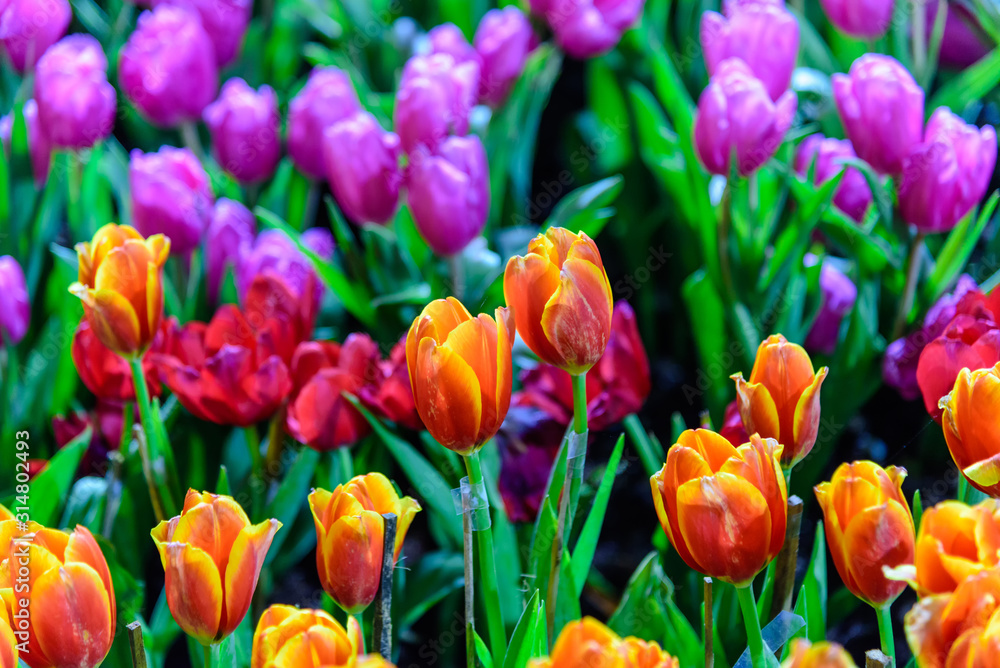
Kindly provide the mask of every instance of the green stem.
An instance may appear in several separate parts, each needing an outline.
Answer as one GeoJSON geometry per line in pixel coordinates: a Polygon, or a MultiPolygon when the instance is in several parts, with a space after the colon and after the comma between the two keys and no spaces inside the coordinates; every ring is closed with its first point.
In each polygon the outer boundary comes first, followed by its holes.
{"type": "MultiPolygon", "coordinates": [[[[490,648],[495,665],[500,665],[506,653],[506,638],[496,572],[492,532],[490,528],[475,531],[477,544],[482,590],[484,596],[490,648]]],[[[483,483],[483,475],[478,452],[474,452],[464,458],[469,479],[469,484],[474,487],[483,483]]],[[[488,520],[489,508],[474,511],[479,515],[486,514],[488,520]]]]}
{"type": "Polygon", "coordinates": [[[895,663],[895,649],[890,609],[892,604],[887,604],[882,607],[876,609],[881,647],[882,652],[893,659],[893,663],[895,663]]]}
{"type": "Polygon", "coordinates": [[[204,668],[212,668],[213,664],[213,645],[203,645],[204,653],[204,668]]]}
{"type": "Polygon", "coordinates": [[[969,484],[963,473],[959,471],[958,485],[957,490],[957,500],[967,504],[969,484]]]}
{"type": "Polygon", "coordinates": [[[264,473],[268,481],[275,479],[280,473],[280,464],[284,439],[283,426],[286,408],[282,407],[272,418],[268,430],[268,443],[266,453],[264,473]]]}
{"type": "MultiPolygon", "coordinates": [[[[567,460],[567,477],[569,481],[568,494],[563,493],[563,501],[568,499],[567,520],[564,528],[566,532],[566,543],[568,544],[568,535],[572,530],[573,523],[579,499],[583,471],[585,463],[585,453],[580,457],[584,460],[571,468],[567,460]]],[[[586,393],[586,371],[576,376],[572,376],[574,411],[573,424],[575,433],[586,436],[588,429],[587,400],[586,393]]]]}
{"type": "Polygon", "coordinates": [[[337,449],[342,478],[344,483],[348,481],[354,476],[352,455],[349,447],[342,447],[337,449]]]}
{"type": "Polygon", "coordinates": [[[765,651],[756,604],[751,586],[736,588],[737,595],[744,619],[747,633],[748,647],[750,654],[753,668],[766,668],[765,651]]]}
{"type": "Polygon", "coordinates": [[[579,434],[587,433],[587,409],[586,386],[586,372],[575,376],[571,376],[572,380],[574,411],[574,431],[579,434]]]}
{"type": "Polygon", "coordinates": [[[252,464],[253,472],[258,475],[261,475],[262,471],[263,462],[260,445],[260,439],[255,425],[251,425],[244,428],[245,437],[252,464]]]}
{"type": "Polygon", "coordinates": [[[919,278],[921,261],[921,252],[925,235],[924,231],[919,231],[916,235],[911,246],[908,261],[908,271],[904,291],[893,327],[891,340],[895,340],[901,336],[907,324],[908,318],[913,305],[917,283],[919,278]]]}
{"type": "Polygon", "coordinates": [[[147,481],[154,508],[164,515],[160,520],[172,517],[176,514],[176,508],[163,474],[154,464],[158,461],[163,462],[164,448],[160,441],[158,425],[154,424],[151,400],[142,367],[142,357],[137,357],[129,360],[142,425],[145,435],[146,448],[140,447],[140,454],[143,458],[143,467],[147,474],[147,481]]]}
{"type": "Polygon", "coordinates": [[[204,162],[205,158],[205,154],[198,133],[197,127],[193,121],[188,121],[181,124],[180,129],[183,144],[198,158],[198,160],[204,162]]]}
{"type": "Polygon", "coordinates": [[[623,423],[636,449],[647,475],[653,476],[661,469],[664,458],[662,451],[658,452],[656,447],[649,437],[639,418],[636,414],[630,414],[624,418],[623,423]]]}
{"type": "Polygon", "coordinates": [[[67,215],[71,229],[81,237],[86,236],[82,230],[83,212],[81,205],[82,167],[78,154],[73,150],[68,150],[66,154],[67,180],[67,215]]]}

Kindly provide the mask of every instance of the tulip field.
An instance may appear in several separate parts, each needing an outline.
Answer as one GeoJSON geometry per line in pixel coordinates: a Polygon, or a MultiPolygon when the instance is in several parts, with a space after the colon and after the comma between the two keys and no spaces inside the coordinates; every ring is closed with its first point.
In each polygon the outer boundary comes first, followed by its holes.
{"type": "Polygon", "coordinates": [[[0,0],[0,668],[1000,668],[1000,234],[997,124],[1000,120],[1000,3],[982,0],[0,0]]]}

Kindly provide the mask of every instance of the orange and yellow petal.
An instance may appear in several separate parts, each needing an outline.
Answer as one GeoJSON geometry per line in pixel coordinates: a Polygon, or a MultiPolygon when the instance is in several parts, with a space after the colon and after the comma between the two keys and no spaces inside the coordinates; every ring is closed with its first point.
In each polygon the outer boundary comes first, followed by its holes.
{"type": "Polygon", "coordinates": [[[319,550],[325,563],[326,578],[322,581],[327,592],[345,611],[353,614],[365,609],[374,599],[380,582],[382,553],[383,529],[383,518],[375,511],[363,511],[360,515],[339,518],[329,529],[326,537],[319,550]]]}
{"type": "Polygon", "coordinates": [[[108,592],[99,574],[84,563],[70,563],[61,567],[52,569],[37,579],[32,590],[31,622],[34,635],[46,658],[53,666],[98,666],[111,648],[114,626],[108,592]]]}
{"type": "Polygon", "coordinates": [[[219,630],[223,636],[228,635],[238,626],[247,613],[267,554],[275,534],[282,525],[277,519],[271,519],[256,525],[245,527],[236,538],[233,544],[225,573],[225,626],[219,630]]]}
{"type": "Polygon", "coordinates": [[[165,587],[168,605],[175,620],[185,632],[203,644],[209,644],[217,639],[222,618],[224,604],[222,582],[217,566],[207,553],[195,547],[179,543],[170,543],[165,546],[167,565],[165,572],[165,587]]]}
{"type": "Polygon", "coordinates": [[[476,442],[479,434],[482,412],[482,395],[478,377],[470,365],[447,346],[439,346],[430,339],[423,339],[418,352],[418,363],[419,371],[414,388],[414,395],[419,414],[428,430],[440,444],[462,454],[471,452],[480,444],[476,442]]]}

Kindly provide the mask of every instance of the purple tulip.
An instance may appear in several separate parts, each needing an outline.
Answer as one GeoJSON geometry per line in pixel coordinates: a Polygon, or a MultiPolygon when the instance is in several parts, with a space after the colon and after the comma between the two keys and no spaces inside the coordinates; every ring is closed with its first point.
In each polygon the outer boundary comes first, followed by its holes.
{"type": "Polygon", "coordinates": [[[479,90],[480,69],[478,63],[470,61],[458,64],[451,55],[441,53],[424,56],[415,56],[407,62],[398,88],[394,113],[394,125],[405,151],[410,152],[422,145],[432,150],[450,134],[465,135],[469,127],[469,115],[476,101],[479,90]]]}
{"type": "MultiPolygon", "coordinates": [[[[820,269],[820,285],[822,296],[821,307],[806,338],[805,344],[807,348],[830,356],[835,352],[839,337],[840,328],[844,317],[852,310],[857,298],[857,289],[851,279],[827,262],[820,269]]],[[[807,265],[809,260],[807,255],[807,265]]],[[[813,258],[813,263],[817,260],[813,258]]]]}
{"type": "Polygon", "coordinates": [[[361,105],[348,75],[336,67],[313,69],[305,86],[290,102],[288,116],[288,151],[295,164],[311,178],[321,178],[325,172],[322,138],[327,128],[361,110],[361,105]]]}
{"type": "Polygon", "coordinates": [[[799,43],[799,28],[796,18],[781,5],[745,2],[741,4],[730,4],[728,16],[707,10],[702,16],[700,38],[706,64],[710,76],[714,74],[723,61],[730,58],[738,58],[744,61],[756,77],[763,82],[772,100],[777,100],[789,87],[795,66],[799,43]]]}
{"type": "MultiPolygon", "coordinates": [[[[842,158],[857,158],[849,140],[839,140],[815,134],[806,138],[800,145],[796,154],[795,169],[800,176],[806,176],[811,165],[815,160],[814,181],[818,187],[833,178],[843,169],[842,158]]],[[[857,168],[847,167],[833,197],[834,204],[847,215],[858,222],[862,221],[873,199],[871,190],[863,174],[857,168]]]]}
{"type": "Polygon", "coordinates": [[[755,171],[769,159],[779,148],[796,112],[797,98],[794,92],[786,91],[776,102],[772,101],[763,83],[754,77],[748,66],[739,59],[729,59],[722,62],[700,97],[694,131],[696,147],[702,161],[710,172],[727,176],[730,172],[730,157],[736,152],[738,172],[743,176],[755,171]]]}
{"type": "Polygon", "coordinates": [[[143,153],[136,148],[130,154],[129,175],[134,227],[145,236],[161,233],[171,239],[171,251],[179,255],[187,255],[199,244],[211,217],[214,199],[208,175],[192,152],[187,149],[165,146],[155,153],[143,153]]]}
{"type": "Polygon", "coordinates": [[[12,256],[0,256],[0,335],[0,346],[6,338],[13,344],[17,344],[24,336],[28,329],[30,314],[30,303],[24,274],[21,267],[12,256]]]}
{"type": "Polygon", "coordinates": [[[920,142],[923,130],[924,93],[907,70],[892,57],[879,54],[868,53],[855,60],[848,75],[837,73],[832,78],[834,97],[845,131],[859,157],[883,174],[899,175],[902,171],[903,160],[914,145],[920,142]]]}
{"type": "MultiPolygon", "coordinates": [[[[964,69],[982,58],[989,53],[993,46],[975,16],[965,7],[951,1],[947,6],[947,13],[939,53],[939,61],[944,66],[957,69],[964,69]]],[[[935,23],[938,6],[938,2],[927,2],[926,7],[927,16],[925,22],[927,39],[929,44],[935,23]]]]}
{"type": "MultiPolygon", "coordinates": [[[[52,149],[48,138],[41,128],[38,119],[37,104],[33,99],[29,99],[23,106],[22,111],[26,127],[28,148],[32,164],[32,169],[35,180],[36,186],[40,187],[47,179],[50,165],[52,149]]],[[[5,149],[9,150],[11,142],[13,129],[13,114],[9,114],[0,119],[0,137],[5,149]]]]}
{"type": "Polygon", "coordinates": [[[195,12],[179,7],[164,5],[140,15],[137,28],[120,52],[119,63],[119,81],[126,96],[149,121],[161,127],[170,127],[199,118],[206,107],[215,97],[218,91],[218,70],[215,63],[212,43],[195,12]]]}
{"type": "Polygon", "coordinates": [[[454,23],[446,23],[437,26],[429,31],[427,35],[430,43],[430,54],[447,54],[453,57],[456,63],[474,62],[479,65],[479,53],[469,42],[462,31],[454,23]]]}
{"type": "Polygon", "coordinates": [[[913,148],[903,163],[903,176],[899,191],[900,209],[903,219],[925,232],[939,232],[951,230],[983,198],[989,185],[997,159],[997,136],[993,127],[987,126],[981,129],[968,124],[945,107],[939,107],[926,125],[924,141],[913,148]]]}
{"type": "Polygon", "coordinates": [[[272,174],[281,156],[281,148],[279,132],[280,124],[277,96],[271,86],[263,85],[256,92],[243,79],[235,78],[228,81],[223,87],[219,98],[205,109],[203,116],[212,136],[213,150],[220,165],[242,183],[251,183],[263,180],[272,174]]]}
{"type": "Polygon", "coordinates": [[[610,51],[620,40],[624,32],[636,22],[642,11],[645,0],[530,0],[533,11],[544,16],[555,34],[556,41],[567,54],[578,59],[588,59],[610,51]]]}
{"type": "Polygon", "coordinates": [[[414,156],[407,176],[408,202],[417,228],[430,247],[439,255],[446,256],[458,253],[483,231],[488,215],[490,203],[489,170],[485,151],[479,138],[473,135],[468,137],[451,137],[444,141],[433,154],[422,152],[414,156]]]}
{"type": "Polygon", "coordinates": [[[322,142],[328,181],[338,203],[347,217],[356,224],[388,222],[396,212],[403,178],[399,166],[399,137],[384,130],[370,113],[360,111],[350,117],[335,124],[326,130],[322,142]]]}
{"type": "Polygon", "coordinates": [[[253,245],[255,229],[255,217],[241,202],[221,197],[215,204],[206,236],[206,268],[209,299],[218,300],[227,270],[232,266],[235,275],[240,259],[250,252],[253,245]]]}
{"type": "Polygon", "coordinates": [[[528,56],[535,45],[536,41],[529,19],[516,6],[509,6],[504,9],[496,9],[488,11],[480,23],[475,35],[474,44],[482,63],[480,88],[479,93],[480,99],[493,106],[499,105],[507,96],[524,69],[528,56]]]}
{"type": "Polygon", "coordinates": [[[114,123],[116,110],[116,95],[114,87],[107,80],[106,72],[108,63],[99,43],[90,35],[75,34],[65,37],[48,49],[37,63],[33,97],[37,102],[39,122],[54,148],[78,149],[90,147],[111,134],[114,123]]]}
{"type": "Polygon", "coordinates": [[[72,16],[72,11],[68,0],[6,0],[0,3],[0,40],[14,68],[19,72],[23,72],[33,67],[47,49],[65,34],[72,16]]]}
{"type": "MultiPolygon", "coordinates": [[[[255,277],[263,273],[272,272],[277,274],[300,298],[308,285],[312,284],[314,303],[318,307],[323,294],[324,286],[315,273],[311,261],[300,252],[294,242],[282,231],[270,229],[261,232],[249,253],[243,253],[237,272],[237,283],[241,296],[245,298],[255,277]]],[[[327,260],[331,259],[334,246],[331,233],[327,230],[315,228],[309,230],[302,235],[302,240],[313,252],[327,260]]]]}
{"type": "Polygon", "coordinates": [[[887,32],[892,20],[894,0],[820,0],[823,9],[831,23],[843,32],[855,38],[872,40],[881,37],[887,32]]]}
{"type": "Polygon", "coordinates": [[[152,0],[153,8],[163,4],[169,4],[185,7],[197,13],[206,32],[211,39],[216,64],[220,68],[232,62],[239,50],[252,13],[252,0],[152,0]]]}

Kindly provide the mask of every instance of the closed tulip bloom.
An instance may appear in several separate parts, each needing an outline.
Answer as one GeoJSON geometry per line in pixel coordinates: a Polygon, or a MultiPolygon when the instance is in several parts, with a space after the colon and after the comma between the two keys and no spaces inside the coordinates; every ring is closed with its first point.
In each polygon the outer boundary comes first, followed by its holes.
{"type": "MultiPolygon", "coordinates": [[[[942,66],[957,69],[963,69],[973,64],[988,54],[994,46],[993,41],[989,38],[974,14],[970,9],[959,3],[953,1],[947,3],[947,12],[939,52],[939,61],[942,66]]],[[[925,27],[928,43],[931,43],[939,3],[929,2],[926,6],[926,14],[925,27]]]]}
{"type": "Polygon", "coordinates": [[[322,136],[322,147],[327,179],[338,203],[348,218],[356,224],[371,223],[384,224],[393,218],[398,207],[399,193],[404,178],[399,165],[400,149],[399,136],[384,130],[374,116],[367,112],[359,111],[353,115],[329,127],[322,136]]]}
{"type": "Polygon", "coordinates": [[[511,5],[504,8],[491,10],[484,15],[477,29],[474,39],[474,45],[482,64],[479,96],[485,103],[496,106],[502,103],[523,71],[529,54],[534,47],[536,40],[530,22],[523,12],[516,6],[511,5]]]}
{"type": "Polygon", "coordinates": [[[490,203],[490,185],[488,161],[485,150],[478,136],[473,135],[466,137],[451,137],[442,142],[434,154],[421,153],[413,156],[407,179],[408,202],[416,225],[422,236],[437,254],[447,256],[460,252],[475,238],[481,234],[488,218],[490,203]]]}
{"type": "Polygon", "coordinates": [[[788,342],[780,333],[768,337],[759,346],[749,380],[744,380],[741,372],[731,376],[736,383],[739,412],[748,433],[758,433],[764,438],[772,438],[783,444],[782,466],[788,470],[812,450],[817,438],[821,414],[820,389],[829,369],[824,366],[815,373],[809,356],[801,346],[788,342]]]}
{"type": "Polygon", "coordinates": [[[747,65],[741,60],[731,58],[721,62],[700,97],[694,127],[694,136],[697,152],[706,168],[714,174],[729,176],[731,157],[735,153],[739,175],[750,175],[771,158],[780,146],[796,112],[797,98],[794,92],[786,91],[773,103],[764,84],[755,77],[747,65]]]}
{"type": "Polygon", "coordinates": [[[708,429],[686,430],[667,453],[667,460],[660,472],[650,478],[654,505],[661,524],[670,541],[687,565],[702,573],[740,587],[749,585],[756,574],[776,556],[784,543],[787,514],[787,489],[779,464],[782,446],[772,439],[764,440],[754,434],[747,443],[736,448],[725,438],[708,429]]]}
{"type": "Polygon", "coordinates": [[[9,255],[0,256],[0,347],[7,341],[13,344],[19,343],[28,330],[30,315],[30,302],[24,274],[18,261],[9,255]]]}
{"type": "Polygon", "coordinates": [[[997,135],[992,125],[981,128],[967,124],[944,106],[935,111],[925,129],[924,141],[913,149],[903,162],[903,177],[899,192],[900,212],[905,220],[925,232],[945,232],[951,229],[983,199],[990,182],[997,159],[997,135]]]}
{"type": "Polygon", "coordinates": [[[441,53],[450,55],[456,63],[472,62],[481,63],[477,51],[469,42],[460,28],[453,23],[444,23],[433,28],[426,34],[430,45],[430,53],[435,54],[441,53]]]}
{"type": "MultiPolygon", "coordinates": [[[[336,66],[314,68],[304,88],[289,102],[288,119],[288,152],[297,167],[314,180],[321,178],[326,174],[322,138],[326,129],[360,111],[362,107],[349,76],[336,66]]],[[[337,150],[345,150],[341,145],[337,150]]]]}
{"type": "Polygon", "coordinates": [[[184,632],[204,645],[218,643],[233,632],[247,614],[264,560],[275,534],[283,526],[277,519],[270,519],[254,525],[234,498],[189,489],[180,515],[159,523],[151,532],[164,568],[167,604],[175,620],[184,632]]]}
{"type": "Polygon", "coordinates": [[[855,60],[848,75],[837,73],[832,76],[834,99],[847,136],[859,157],[883,174],[897,175],[903,173],[903,160],[923,136],[924,92],[905,68],[890,56],[868,53],[855,60]]]}
{"type": "Polygon", "coordinates": [[[805,346],[830,356],[835,352],[843,319],[853,309],[857,296],[857,288],[851,279],[828,262],[821,267],[820,278],[820,285],[822,300],[820,309],[806,338],[805,346]]]}
{"type": "Polygon", "coordinates": [[[762,82],[772,100],[777,101],[788,90],[796,61],[799,43],[799,27],[796,19],[782,4],[756,3],[747,3],[731,6],[726,16],[713,11],[707,11],[702,14],[700,30],[700,39],[709,76],[714,75],[723,61],[737,57],[747,65],[755,77],[762,82]]]}
{"type": "Polygon", "coordinates": [[[792,640],[789,657],[781,664],[782,668],[856,668],[856,665],[848,652],[838,643],[824,641],[813,643],[803,638],[796,638],[792,640]]]}
{"type": "Polygon", "coordinates": [[[645,0],[533,0],[531,4],[534,11],[543,14],[555,34],[556,41],[565,52],[574,58],[587,59],[601,55],[611,50],[621,39],[623,33],[637,21],[642,12],[645,0]]]}
{"type": "Polygon", "coordinates": [[[120,52],[119,61],[119,82],[126,96],[149,121],[161,127],[171,127],[198,119],[215,97],[218,90],[218,74],[211,41],[196,12],[170,5],[162,5],[140,15],[136,29],[120,52]]]}
{"type": "Polygon", "coordinates": [[[374,600],[380,582],[383,553],[383,539],[384,527],[382,514],[393,513],[398,517],[394,559],[398,559],[406,533],[416,513],[421,509],[419,503],[410,497],[399,497],[390,481],[380,473],[369,473],[352,479],[332,492],[317,488],[308,496],[317,531],[317,567],[323,588],[339,606],[350,614],[360,613],[374,600]]]}
{"type": "MultiPolygon", "coordinates": [[[[37,104],[33,99],[29,99],[23,105],[22,112],[26,128],[28,149],[32,165],[36,188],[41,188],[46,182],[51,161],[52,147],[47,135],[42,129],[38,120],[38,111],[37,104]]],[[[0,141],[4,150],[9,152],[11,148],[14,122],[13,112],[0,118],[0,141]]]]}
{"type": "Polygon", "coordinates": [[[613,304],[610,285],[596,243],[584,233],[575,234],[563,228],[554,227],[530,241],[526,256],[514,256],[508,262],[504,277],[504,293],[507,304],[513,309],[518,333],[531,350],[543,361],[577,375],[590,369],[603,356],[610,334],[613,304]]]}
{"type": "Polygon", "coordinates": [[[235,78],[226,82],[218,99],[204,109],[203,118],[211,133],[213,152],[220,165],[241,183],[254,183],[268,178],[273,172],[281,156],[280,127],[277,96],[270,86],[264,85],[255,91],[243,79],[235,78]]]}
{"type": "Polygon", "coordinates": [[[38,107],[38,119],[53,147],[68,149],[88,148],[110,135],[114,124],[117,105],[115,89],[107,80],[107,60],[100,45],[95,38],[84,34],[74,34],[65,37],[48,49],[38,62],[35,75],[34,98],[38,107]]]}
{"type": "Polygon", "coordinates": [[[315,668],[356,667],[359,651],[363,650],[363,638],[356,618],[349,616],[346,629],[328,613],[322,610],[301,609],[287,605],[273,605],[265,610],[258,623],[253,638],[251,668],[315,668]]]}
{"type": "Polygon", "coordinates": [[[65,34],[72,17],[72,11],[69,3],[65,0],[9,0],[4,5],[0,5],[0,43],[15,70],[22,72],[32,69],[44,52],[65,34]]]}
{"type": "Polygon", "coordinates": [[[172,252],[185,257],[199,245],[211,217],[214,197],[208,175],[195,155],[188,149],[165,146],[155,153],[143,153],[137,148],[131,152],[129,166],[129,179],[134,225],[143,236],[161,234],[170,239],[172,252]]]}
{"type": "Polygon", "coordinates": [[[915,587],[920,596],[924,596],[951,592],[972,575],[1000,564],[1000,501],[991,499],[974,506],[951,500],[942,501],[923,513],[916,541],[915,558],[915,587]]]}
{"type": "MultiPolygon", "coordinates": [[[[103,344],[88,320],[83,318],[74,334],[71,346],[71,354],[79,376],[84,385],[99,399],[123,402],[135,402],[136,398],[131,370],[128,362],[103,344]]],[[[153,397],[159,396],[161,391],[157,370],[150,356],[143,357],[143,368],[148,390],[153,397]]],[[[156,335],[150,349],[153,354],[163,343],[162,332],[156,335]]]]}
{"type": "Polygon", "coordinates": [[[816,496],[823,511],[826,535],[835,566],[847,588],[857,597],[877,608],[890,604],[905,589],[906,583],[887,579],[883,572],[883,566],[892,568],[913,563],[915,546],[914,525],[907,502],[900,488],[907,472],[899,467],[882,468],[869,460],[839,465],[831,480],[815,487],[816,496]]]}
{"type": "Polygon", "coordinates": [[[861,222],[871,204],[873,199],[871,190],[864,176],[858,169],[851,167],[844,168],[842,158],[857,158],[850,141],[828,138],[814,133],[801,143],[796,154],[795,169],[800,176],[806,176],[815,160],[814,185],[821,186],[843,170],[844,174],[834,193],[833,202],[838,208],[855,221],[861,222]]]}
{"type": "Polygon", "coordinates": [[[93,535],[84,527],[78,526],[71,532],[58,531],[30,522],[25,526],[12,519],[0,522],[0,590],[12,619],[17,620],[18,641],[28,643],[20,658],[31,668],[95,668],[100,665],[110,650],[115,634],[117,616],[114,589],[108,565],[93,535]],[[23,579],[17,581],[18,567],[23,571],[30,560],[30,574],[27,588],[23,579]]]}
{"type": "Polygon", "coordinates": [[[570,622],[563,627],[549,657],[534,659],[528,664],[530,668],[679,668],[678,660],[663,651],[656,642],[649,642],[633,637],[622,639],[602,623],[589,616],[576,621],[570,622]]]}
{"type": "Polygon", "coordinates": [[[221,197],[214,206],[206,235],[206,270],[209,299],[218,300],[227,271],[233,271],[234,279],[242,257],[250,253],[254,241],[255,217],[241,202],[221,197]]]}
{"type": "Polygon", "coordinates": [[[1000,413],[996,410],[1000,397],[1000,363],[991,368],[983,368],[971,371],[967,367],[961,370],[951,393],[941,399],[940,404],[943,411],[942,424],[947,445],[955,463],[972,486],[990,496],[1000,496],[1000,413]]]}
{"type": "Polygon", "coordinates": [[[163,307],[162,270],[170,251],[170,240],[159,234],[144,239],[133,227],[108,224],[98,230],[91,242],[84,242],[76,245],[79,267],[78,281],[70,286],[69,291],[82,300],[86,317],[98,338],[107,348],[126,358],[141,356],[151,344],[160,327],[163,307]]]}
{"type": "Polygon", "coordinates": [[[494,319],[485,313],[473,317],[457,299],[450,297],[430,302],[413,322],[406,339],[406,355],[409,377],[418,413],[425,426],[438,443],[465,456],[475,452],[498,431],[509,409],[512,380],[511,348],[514,335],[512,317],[509,308],[497,308],[494,319]]]}
{"type": "Polygon", "coordinates": [[[887,32],[892,20],[894,0],[821,0],[821,4],[826,15],[832,24],[845,33],[858,39],[873,40],[882,36],[887,32]]]}
{"type": "Polygon", "coordinates": [[[449,54],[438,53],[424,56],[415,56],[406,63],[397,91],[392,124],[399,136],[403,149],[409,153],[422,146],[432,150],[450,134],[465,135],[469,127],[469,115],[479,93],[480,81],[480,70],[478,62],[470,61],[459,63],[449,54]]]}
{"type": "Polygon", "coordinates": [[[212,44],[215,62],[220,69],[233,61],[239,50],[252,13],[253,4],[252,0],[152,0],[151,4],[156,7],[162,4],[169,4],[183,7],[198,14],[200,21],[212,44]]]}

